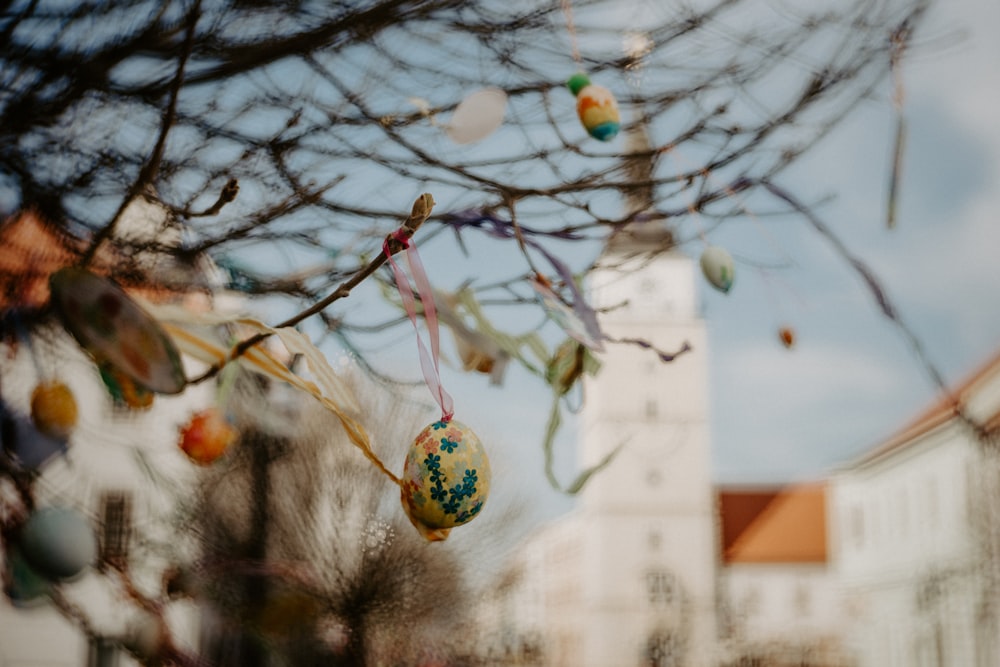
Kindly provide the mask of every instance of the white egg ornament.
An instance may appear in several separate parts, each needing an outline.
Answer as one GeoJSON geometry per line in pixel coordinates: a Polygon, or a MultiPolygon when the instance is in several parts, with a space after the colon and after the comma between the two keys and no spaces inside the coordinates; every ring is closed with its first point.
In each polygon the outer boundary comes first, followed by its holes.
{"type": "Polygon", "coordinates": [[[709,246],[703,252],[700,258],[700,266],[705,277],[713,287],[724,293],[728,293],[732,286],[734,277],[734,262],[727,250],[717,246],[709,246]]]}
{"type": "Polygon", "coordinates": [[[488,496],[491,482],[491,468],[485,451],[477,435],[462,422],[441,420],[430,424],[417,435],[407,455],[400,485],[402,505],[412,523],[426,539],[433,541],[446,539],[451,528],[467,523],[479,514],[488,496]]]}
{"type": "Polygon", "coordinates": [[[501,126],[506,112],[507,94],[499,88],[487,88],[469,95],[457,106],[446,128],[447,135],[455,142],[459,144],[473,143],[484,139],[489,136],[501,126]]]}
{"type": "Polygon", "coordinates": [[[162,652],[167,643],[169,636],[163,621],[155,615],[146,611],[142,611],[129,622],[124,635],[121,639],[121,646],[145,664],[153,662],[162,652]]]}
{"type": "Polygon", "coordinates": [[[33,512],[21,528],[18,543],[25,560],[35,571],[52,580],[57,581],[73,578],[94,562],[97,556],[97,540],[90,522],[81,514],[73,509],[62,507],[48,507],[33,512]]]}

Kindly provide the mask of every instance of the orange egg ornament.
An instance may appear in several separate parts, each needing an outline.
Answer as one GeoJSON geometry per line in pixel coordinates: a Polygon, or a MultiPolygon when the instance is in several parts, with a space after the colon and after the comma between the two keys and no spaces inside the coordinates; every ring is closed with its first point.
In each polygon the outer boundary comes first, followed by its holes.
{"type": "Polygon", "coordinates": [[[62,440],[67,439],[77,423],[78,417],[78,408],[74,397],[68,386],[61,382],[55,381],[41,383],[35,387],[31,397],[31,417],[36,428],[42,433],[50,437],[62,440]]]}
{"type": "Polygon", "coordinates": [[[180,448],[191,460],[200,465],[209,465],[222,456],[236,439],[237,431],[225,418],[219,409],[212,407],[195,414],[187,424],[181,429],[178,444],[180,448]]]}
{"type": "Polygon", "coordinates": [[[783,327],[779,329],[779,338],[784,346],[789,349],[793,347],[795,343],[795,335],[794,330],[789,327],[783,327]]]}

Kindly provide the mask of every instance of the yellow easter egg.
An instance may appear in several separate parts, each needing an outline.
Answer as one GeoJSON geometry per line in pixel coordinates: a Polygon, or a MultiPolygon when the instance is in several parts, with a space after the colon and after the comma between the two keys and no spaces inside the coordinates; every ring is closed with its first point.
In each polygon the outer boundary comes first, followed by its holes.
{"type": "Polygon", "coordinates": [[[479,514],[488,496],[491,478],[490,466],[485,450],[476,434],[460,421],[441,421],[430,424],[417,435],[407,455],[401,482],[401,500],[410,519],[431,531],[451,528],[466,523],[479,514]]]}
{"type": "Polygon", "coordinates": [[[31,398],[31,417],[38,431],[52,438],[59,440],[66,440],[74,429],[78,419],[78,408],[73,394],[65,383],[55,381],[41,383],[34,388],[31,398]]]}

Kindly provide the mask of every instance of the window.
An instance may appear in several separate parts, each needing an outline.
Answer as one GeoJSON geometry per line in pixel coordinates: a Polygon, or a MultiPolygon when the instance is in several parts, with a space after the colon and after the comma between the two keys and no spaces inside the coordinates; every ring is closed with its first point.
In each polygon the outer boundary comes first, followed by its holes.
{"type": "Polygon", "coordinates": [[[131,521],[132,499],[130,493],[123,491],[111,491],[103,494],[101,498],[101,518],[102,524],[100,544],[100,558],[101,566],[107,565],[120,569],[125,567],[127,561],[131,534],[131,521]]]}
{"type": "Polygon", "coordinates": [[[850,522],[852,538],[855,545],[859,549],[864,546],[864,517],[862,508],[857,505],[851,508],[850,517],[850,522]]]}
{"type": "Polygon", "coordinates": [[[651,604],[661,606],[668,606],[673,602],[675,593],[673,583],[669,574],[665,572],[648,572],[646,578],[648,599],[651,604]]]}
{"type": "Polygon", "coordinates": [[[804,582],[798,582],[795,588],[793,599],[793,609],[797,617],[807,617],[811,612],[811,597],[808,585],[804,582]]]}
{"type": "Polygon", "coordinates": [[[658,551],[662,544],[662,534],[659,530],[651,529],[648,534],[647,539],[647,543],[650,551],[658,551]]]}

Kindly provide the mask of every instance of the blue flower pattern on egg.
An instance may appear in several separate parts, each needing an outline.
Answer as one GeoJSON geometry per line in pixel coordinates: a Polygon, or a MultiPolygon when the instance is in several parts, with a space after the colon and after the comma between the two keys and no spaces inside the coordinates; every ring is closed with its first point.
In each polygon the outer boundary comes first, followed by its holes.
{"type": "Polygon", "coordinates": [[[467,426],[456,421],[439,421],[431,424],[417,436],[407,457],[401,487],[401,498],[412,516],[425,526],[432,529],[449,528],[465,523],[479,514],[488,494],[491,474],[488,458],[477,436],[467,426]]]}

